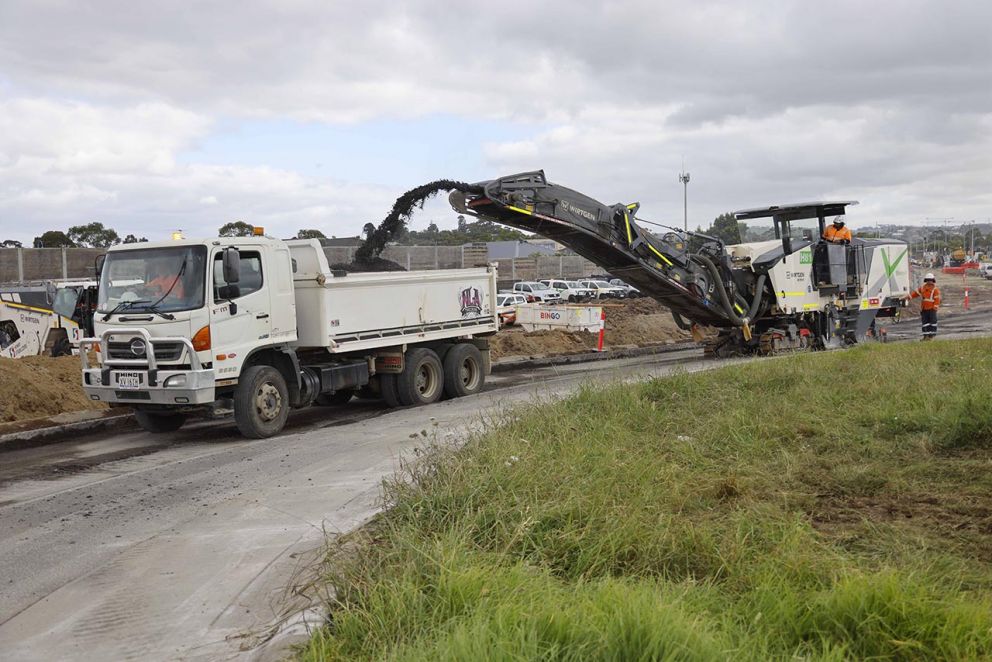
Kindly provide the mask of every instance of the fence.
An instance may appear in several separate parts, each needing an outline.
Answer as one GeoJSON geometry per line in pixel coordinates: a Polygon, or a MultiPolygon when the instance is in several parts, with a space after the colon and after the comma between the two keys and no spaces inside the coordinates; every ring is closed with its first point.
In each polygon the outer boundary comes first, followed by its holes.
{"type": "MultiPolygon", "coordinates": [[[[0,248],[0,283],[63,278],[93,278],[95,271],[95,259],[105,249],[75,248],[0,248]]],[[[467,244],[463,246],[389,246],[382,255],[409,270],[447,269],[483,266],[488,262],[485,244],[467,244]]],[[[523,280],[535,280],[539,278],[557,278],[574,279],[603,271],[599,267],[578,255],[540,256],[497,260],[501,287],[508,283],[523,280]]],[[[353,260],[356,247],[324,247],[329,264],[349,263],[353,260]]]]}
{"type": "Polygon", "coordinates": [[[64,278],[94,278],[96,257],[104,253],[105,249],[71,248],[10,248],[0,250],[0,282],[12,282],[64,278]]]}

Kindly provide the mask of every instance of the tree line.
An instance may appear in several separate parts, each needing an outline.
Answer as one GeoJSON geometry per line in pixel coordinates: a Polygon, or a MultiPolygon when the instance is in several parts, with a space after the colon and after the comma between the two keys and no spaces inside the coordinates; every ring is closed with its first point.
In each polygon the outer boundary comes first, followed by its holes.
{"type": "MultiPolygon", "coordinates": [[[[442,230],[432,221],[425,230],[403,230],[395,237],[398,243],[404,245],[461,245],[465,243],[529,239],[528,234],[487,221],[468,223],[459,215],[457,229],[442,230]]],[[[49,230],[34,238],[32,246],[38,248],[84,247],[89,248],[105,248],[115,245],[148,242],[146,237],[128,234],[122,238],[117,231],[99,222],[92,222],[87,224],[70,227],[67,231],[49,230]]],[[[244,221],[233,221],[224,224],[218,228],[218,237],[246,237],[254,235],[254,226],[244,221]]],[[[325,233],[317,229],[300,229],[294,238],[301,239],[326,239],[325,233]]],[[[22,242],[8,239],[0,243],[1,248],[22,248],[22,242]]],[[[367,222],[363,228],[363,235],[367,236],[376,226],[367,222]]]]}

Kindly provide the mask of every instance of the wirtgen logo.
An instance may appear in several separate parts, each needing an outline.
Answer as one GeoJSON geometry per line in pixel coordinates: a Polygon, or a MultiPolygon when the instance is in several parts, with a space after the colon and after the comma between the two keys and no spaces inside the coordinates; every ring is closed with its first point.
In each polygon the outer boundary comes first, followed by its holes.
{"type": "Polygon", "coordinates": [[[482,307],[481,294],[478,288],[469,287],[460,291],[459,297],[461,313],[463,317],[476,316],[480,315],[482,311],[482,307]]]}
{"type": "Polygon", "coordinates": [[[575,206],[564,200],[560,201],[562,209],[587,219],[591,221],[595,221],[595,217],[593,213],[575,206]]]}

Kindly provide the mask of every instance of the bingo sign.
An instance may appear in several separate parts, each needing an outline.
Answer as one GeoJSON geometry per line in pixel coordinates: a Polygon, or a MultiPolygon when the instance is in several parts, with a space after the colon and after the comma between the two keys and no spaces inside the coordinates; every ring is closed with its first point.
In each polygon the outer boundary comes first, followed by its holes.
{"type": "Polygon", "coordinates": [[[556,311],[540,311],[540,316],[538,317],[542,320],[561,320],[561,313],[556,311]]]}

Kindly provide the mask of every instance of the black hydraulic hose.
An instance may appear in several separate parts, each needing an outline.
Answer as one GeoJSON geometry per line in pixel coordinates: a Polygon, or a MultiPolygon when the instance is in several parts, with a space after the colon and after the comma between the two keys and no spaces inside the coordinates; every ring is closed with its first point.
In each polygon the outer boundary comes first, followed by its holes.
{"type": "Polygon", "coordinates": [[[706,256],[694,253],[691,257],[708,270],[715,282],[719,299],[730,321],[739,326],[743,326],[757,314],[763,295],[763,289],[766,278],[766,274],[759,275],[755,288],[755,296],[745,317],[739,316],[734,308],[723,282],[721,275],[715,264],[706,256]]]}
{"type": "Polygon", "coordinates": [[[686,322],[676,311],[671,311],[674,320],[679,329],[686,331],[691,331],[692,327],[692,323],[686,322]]]}

